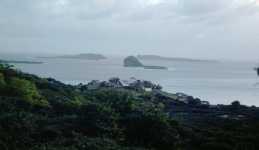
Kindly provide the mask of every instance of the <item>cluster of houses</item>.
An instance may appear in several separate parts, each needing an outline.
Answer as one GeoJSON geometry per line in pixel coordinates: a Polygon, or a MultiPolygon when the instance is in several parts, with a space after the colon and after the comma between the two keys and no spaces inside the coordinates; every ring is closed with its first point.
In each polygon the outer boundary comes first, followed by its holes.
{"type": "Polygon", "coordinates": [[[201,101],[200,99],[192,97],[192,96],[187,95],[183,93],[177,93],[175,94],[177,98],[177,100],[178,100],[185,103],[185,104],[196,105],[203,105],[208,106],[211,104],[207,101],[201,101]]]}
{"type": "Polygon", "coordinates": [[[140,92],[147,91],[145,92],[149,92],[153,91],[156,93],[162,94],[163,96],[180,101],[186,104],[195,105],[205,105],[209,106],[210,105],[209,102],[205,101],[201,101],[201,100],[197,98],[193,98],[192,96],[187,95],[183,93],[177,93],[169,96],[160,90],[163,88],[160,85],[152,83],[153,82],[143,80],[139,80],[133,77],[128,80],[120,80],[120,79],[116,77],[112,77],[114,78],[110,78],[108,81],[104,81],[94,80],[85,85],[81,84],[79,84],[79,89],[84,90],[96,90],[102,88],[121,88],[133,90],[140,92]]]}
{"type": "Polygon", "coordinates": [[[119,78],[115,77],[114,78],[110,78],[108,81],[104,81],[94,80],[85,85],[81,84],[79,85],[81,89],[94,90],[102,88],[121,88],[130,89],[138,91],[146,91],[161,90],[162,88],[161,86],[153,83],[149,81],[142,80],[138,80],[134,78],[133,77],[128,80],[120,80],[119,78]]]}
{"type": "MultiPolygon", "coordinates": [[[[78,85],[78,89],[82,91],[85,90],[97,90],[103,88],[120,88],[132,90],[139,92],[152,92],[153,95],[157,97],[161,100],[169,100],[170,104],[171,111],[174,116],[174,114],[178,115],[181,112],[186,112],[187,109],[189,113],[195,110],[196,111],[198,115],[203,114],[206,112],[206,114],[213,114],[219,117],[219,118],[230,119],[238,120],[246,118],[245,117],[245,116],[241,114],[235,115],[231,115],[227,113],[225,113],[226,110],[231,109],[239,109],[241,105],[240,104],[232,103],[234,104],[227,106],[229,105],[212,105],[207,101],[203,101],[198,98],[195,98],[184,93],[179,93],[173,94],[161,91],[162,87],[149,81],[142,80],[138,80],[134,78],[130,78],[129,80],[119,80],[121,79],[114,77],[116,78],[112,78],[107,81],[102,81],[94,80],[90,82],[87,84],[80,84],[78,85]]],[[[194,113],[190,113],[190,115],[194,116],[194,113]]]]}

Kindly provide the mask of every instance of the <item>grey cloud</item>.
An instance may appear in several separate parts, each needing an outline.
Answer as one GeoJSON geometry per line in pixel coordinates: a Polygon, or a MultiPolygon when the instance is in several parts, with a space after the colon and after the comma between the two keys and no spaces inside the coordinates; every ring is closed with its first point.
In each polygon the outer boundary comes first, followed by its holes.
{"type": "Polygon", "coordinates": [[[178,8],[179,12],[183,14],[184,15],[190,16],[195,15],[204,15],[221,11],[230,7],[230,6],[233,2],[233,0],[218,0],[214,1],[208,0],[179,0],[178,3],[178,8]]]}
{"type": "Polygon", "coordinates": [[[257,29],[259,25],[258,14],[258,6],[254,1],[249,2],[245,0],[164,0],[159,3],[151,3],[146,0],[43,0],[0,0],[0,51],[28,51],[33,52],[37,51],[56,52],[62,53],[69,52],[83,52],[89,50],[94,50],[95,52],[128,54],[133,53],[155,53],[163,55],[205,57],[232,57],[231,54],[236,53],[238,58],[242,58],[245,49],[248,53],[247,57],[254,58],[259,55],[258,46],[259,32],[257,29]]]}

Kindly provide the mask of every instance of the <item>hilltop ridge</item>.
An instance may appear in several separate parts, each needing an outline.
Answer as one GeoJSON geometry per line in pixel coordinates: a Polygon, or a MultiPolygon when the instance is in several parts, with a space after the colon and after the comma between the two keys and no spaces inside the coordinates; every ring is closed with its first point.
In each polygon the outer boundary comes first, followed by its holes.
{"type": "Polygon", "coordinates": [[[135,80],[126,84],[118,78],[112,78],[108,81],[94,81],[87,84],[68,85],[51,78],[42,78],[13,69],[12,66],[0,64],[0,150],[41,150],[45,149],[54,150],[85,150],[83,149],[95,150],[173,150],[177,149],[182,150],[222,150],[244,149],[253,150],[259,148],[258,142],[259,132],[259,108],[254,106],[250,107],[242,105],[236,100],[229,105],[211,105],[207,102],[183,93],[168,93],[163,91],[162,87],[149,81],[135,80]]]}

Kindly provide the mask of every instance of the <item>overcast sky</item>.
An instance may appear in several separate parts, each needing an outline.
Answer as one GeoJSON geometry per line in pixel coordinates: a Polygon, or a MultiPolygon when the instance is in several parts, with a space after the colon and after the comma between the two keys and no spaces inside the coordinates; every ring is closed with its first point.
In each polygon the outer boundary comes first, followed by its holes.
{"type": "Polygon", "coordinates": [[[127,55],[132,54],[157,54],[166,56],[179,57],[216,58],[247,59],[259,59],[259,0],[0,0],[0,52],[13,52],[54,53],[97,53],[127,55]]]}

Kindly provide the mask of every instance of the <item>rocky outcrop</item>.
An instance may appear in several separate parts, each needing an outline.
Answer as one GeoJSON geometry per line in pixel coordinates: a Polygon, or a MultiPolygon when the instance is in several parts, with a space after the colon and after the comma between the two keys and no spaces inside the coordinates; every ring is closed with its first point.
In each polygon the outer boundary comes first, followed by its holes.
{"type": "Polygon", "coordinates": [[[145,69],[161,69],[165,70],[169,68],[161,66],[150,66],[144,65],[134,56],[128,56],[128,57],[124,59],[124,66],[127,67],[143,67],[145,69]]]}
{"type": "Polygon", "coordinates": [[[128,57],[124,59],[124,66],[127,67],[144,67],[144,66],[136,57],[132,56],[128,56],[128,57]]]}

